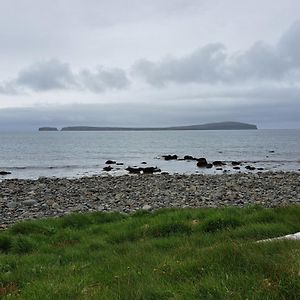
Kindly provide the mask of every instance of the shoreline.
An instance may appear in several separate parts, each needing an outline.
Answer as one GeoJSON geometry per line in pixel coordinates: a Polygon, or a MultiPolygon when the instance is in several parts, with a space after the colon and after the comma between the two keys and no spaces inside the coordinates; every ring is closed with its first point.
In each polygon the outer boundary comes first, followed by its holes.
{"type": "Polygon", "coordinates": [[[8,225],[23,220],[50,217],[57,217],[74,212],[115,211],[129,213],[140,209],[153,210],[164,208],[175,208],[218,207],[231,206],[242,207],[250,205],[259,205],[265,207],[274,207],[288,205],[300,205],[300,174],[295,172],[263,172],[258,173],[223,174],[217,175],[171,175],[167,174],[147,175],[101,176],[84,177],[75,179],[59,178],[41,178],[36,180],[8,179],[0,182],[0,225],[4,228],[8,225]]]}

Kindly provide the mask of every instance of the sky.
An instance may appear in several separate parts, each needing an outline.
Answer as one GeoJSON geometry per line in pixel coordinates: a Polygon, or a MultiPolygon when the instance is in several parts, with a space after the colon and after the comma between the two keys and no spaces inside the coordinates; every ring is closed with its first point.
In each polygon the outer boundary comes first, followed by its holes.
{"type": "Polygon", "coordinates": [[[76,125],[105,126],[157,126],[188,125],[231,120],[256,124],[261,128],[300,128],[300,0],[150,0],[0,0],[0,130],[34,130],[41,126],[54,126],[58,127],[76,125]]]}

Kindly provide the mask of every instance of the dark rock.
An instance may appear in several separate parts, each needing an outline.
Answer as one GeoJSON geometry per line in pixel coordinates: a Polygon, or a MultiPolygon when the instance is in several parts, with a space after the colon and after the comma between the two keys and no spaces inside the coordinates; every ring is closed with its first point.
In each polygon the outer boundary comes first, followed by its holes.
{"type": "Polygon", "coordinates": [[[270,150],[269,153],[275,153],[275,151],[274,150],[270,150]]]}
{"type": "Polygon", "coordinates": [[[261,167],[256,169],[259,170],[260,170],[260,171],[265,169],[261,167]]]}
{"type": "Polygon", "coordinates": [[[162,157],[166,160],[177,160],[178,158],[178,156],[176,155],[163,155],[162,157]]]}
{"type": "Polygon", "coordinates": [[[113,168],[111,166],[107,166],[103,168],[104,171],[108,171],[108,172],[112,170],[113,168]]]}
{"type": "Polygon", "coordinates": [[[199,158],[197,164],[198,167],[206,167],[207,165],[207,160],[204,158],[199,158]]]}
{"type": "Polygon", "coordinates": [[[206,165],[206,168],[212,168],[213,166],[213,164],[209,163],[206,165]]]}
{"type": "Polygon", "coordinates": [[[110,160],[108,160],[104,163],[107,164],[116,164],[116,161],[110,160]]]}
{"type": "Polygon", "coordinates": [[[232,161],[232,163],[230,163],[234,166],[237,166],[241,164],[241,162],[237,161],[232,161]]]}
{"type": "Polygon", "coordinates": [[[142,164],[146,164],[148,163],[144,161],[142,162],[140,163],[142,164]]]}
{"type": "Polygon", "coordinates": [[[125,164],[121,162],[117,162],[119,163],[116,163],[116,165],[123,165],[125,164]]]}
{"type": "Polygon", "coordinates": [[[245,169],[250,170],[252,170],[250,171],[257,169],[255,167],[247,165],[245,168],[245,169]]]}
{"type": "Polygon", "coordinates": [[[4,171],[0,171],[0,175],[10,175],[11,173],[12,172],[4,171]]]}
{"type": "Polygon", "coordinates": [[[197,158],[193,158],[195,157],[189,155],[185,155],[184,158],[184,160],[197,160],[197,158]]]}
{"type": "Polygon", "coordinates": [[[145,174],[152,174],[156,172],[161,172],[161,169],[160,169],[156,167],[144,167],[146,168],[141,168],[144,175],[145,174]]]}
{"type": "Polygon", "coordinates": [[[223,169],[219,167],[217,168],[215,169],[217,170],[221,170],[219,171],[223,170],[223,169]]]}
{"type": "Polygon", "coordinates": [[[222,166],[226,164],[221,161],[214,161],[212,164],[215,166],[222,166]]]}
{"type": "Polygon", "coordinates": [[[238,170],[240,170],[240,167],[238,166],[234,166],[233,169],[238,170]]]}
{"type": "Polygon", "coordinates": [[[128,166],[125,170],[126,170],[131,174],[140,174],[143,169],[143,168],[132,167],[128,166]]]}

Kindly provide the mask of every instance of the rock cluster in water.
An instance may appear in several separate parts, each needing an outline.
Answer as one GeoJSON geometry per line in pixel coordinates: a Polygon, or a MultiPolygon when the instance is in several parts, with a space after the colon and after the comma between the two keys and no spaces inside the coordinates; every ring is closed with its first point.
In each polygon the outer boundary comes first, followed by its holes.
{"type": "Polygon", "coordinates": [[[271,207],[292,204],[300,204],[300,174],[290,172],[286,173],[282,172],[273,173],[272,172],[253,174],[191,175],[171,175],[167,174],[151,175],[127,175],[118,177],[106,176],[85,177],[77,179],[71,179],[41,178],[37,180],[21,180],[13,179],[0,182],[0,223],[3,227],[20,220],[64,215],[73,212],[111,211],[130,212],[140,209],[154,210],[159,208],[180,207],[206,207],[243,206],[251,204],[257,204],[267,207],[271,207]]]}

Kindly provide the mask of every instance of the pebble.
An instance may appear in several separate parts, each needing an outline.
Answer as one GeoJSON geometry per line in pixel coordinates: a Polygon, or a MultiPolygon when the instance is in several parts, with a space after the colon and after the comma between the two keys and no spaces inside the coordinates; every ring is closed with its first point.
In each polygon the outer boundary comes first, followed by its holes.
{"type": "Polygon", "coordinates": [[[37,204],[37,201],[35,200],[26,200],[22,201],[23,204],[27,206],[33,206],[37,204]]]}
{"type": "Polygon", "coordinates": [[[5,228],[9,225],[21,220],[48,217],[59,217],[74,212],[99,211],[116,211],[128,213],[141,209],[149,211],[162,208],[179,207],[214,207],[235,206],[240,207],[258,204],[267,207],[274,207],[292,204],[300,206],[300,174],[295,172],[266,172],[258,174],[251,173],[210,175],[196,174],[190,175],[178,174],[170,175],[166,173],[153,175],[128,175],[116,177],[111,176],[107,177],[100,176],[84,177],[75,179],[59,178],[40,178],[36,180],[6,179],[0,182],[0,220],[1,228],[5,228]],[[28,197],[34,195],[34,199],[28,197]]]}

